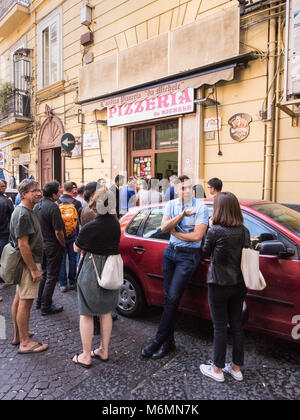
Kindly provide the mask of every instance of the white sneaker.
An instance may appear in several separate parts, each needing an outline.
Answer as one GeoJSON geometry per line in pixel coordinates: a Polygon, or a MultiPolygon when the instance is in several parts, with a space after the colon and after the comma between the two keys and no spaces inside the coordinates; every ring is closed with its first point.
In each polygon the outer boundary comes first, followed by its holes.
{"type": "Polygon", "coordinates": [[[212,363],[208,365],[201,364],[200,366],[200,370],[202,374],[213,379],[218,382],[224,382],[225,380],[223,372],[219,373],[216,373],[214,369],[213,363],[212,363]]]}
{"type": "Polygon", "coordinates": [[[239,381],[243,381],[243,375],[241,371],[237,372],[235,372],[232,368],[231,363],[227,363],[229,364],[226,364],[224,370],[223,368],[223,372],[224,372],[232,376],[235,380],[239,381]]]}

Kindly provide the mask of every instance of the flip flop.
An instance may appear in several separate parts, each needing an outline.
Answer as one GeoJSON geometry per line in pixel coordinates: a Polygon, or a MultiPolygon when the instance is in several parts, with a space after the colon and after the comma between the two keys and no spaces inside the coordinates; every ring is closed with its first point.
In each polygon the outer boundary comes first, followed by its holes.
{"type": "MultiPolygon", "coordinates": [[[[16,343],[12,342],[11,341],[11,345],[16,346],[20,345],[20,341],[16,343]]],[[[34,332],[30,332],[29,334],[29,338],[33,337],[35,334],[34,332]]]]}
{"type": "Polygon", "coordinates": [[[78,358],[79,356],[79,354],[74,355],[76,356],[76,360],[75,362],[72,358],[72,361],[73,363],[82,367],[86,369],[87,369],[91,368],[92,364],[86,364],[79,362],[78,358]]]}
{"type": "Polygon", "coordinates": [[[104,359],[100,356],[96,354],[94,350],[92,352],[92,358],[95,358],[101,360],[103,362],[108,362],[109,360],[109,358],[105,359],[104,359]]]}
{"type": "Polygon", "coordinates": [[[18,354],[31,354],[40,353],[45,351],[49,349],[49,346],[48,346],[45,348],[41,350],[37,351],[34,351],[38,348],[44,345],[42,343],[38,343],[33,346],[33,347],[26,351],[20,351],[19,349],[18,354]]]}

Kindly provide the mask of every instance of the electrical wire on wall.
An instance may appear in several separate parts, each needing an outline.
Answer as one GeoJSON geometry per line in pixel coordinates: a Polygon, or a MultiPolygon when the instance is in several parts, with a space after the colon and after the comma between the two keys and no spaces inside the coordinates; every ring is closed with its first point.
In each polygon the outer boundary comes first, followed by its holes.
{"type": "Polygon", "coordinates": [[[219,118],[218,100],[217,91],[217,86],[215,83],[214,93],[216,105],[216,110],[217,126],[218,144],[218,155],[220,156],[224,155],[223,154],[221,150],[220,135],[219,118]]]}
{"type": "Polygon", "coordinates": [[[96,123],[97,132],[99,143],[99,147],[100,153],[101,163],[104,163],[103,155],[102,154],[101,139],[100,135],[99,128],[97,121],[97,112],[95,109],[94,112],[96,123]]]}

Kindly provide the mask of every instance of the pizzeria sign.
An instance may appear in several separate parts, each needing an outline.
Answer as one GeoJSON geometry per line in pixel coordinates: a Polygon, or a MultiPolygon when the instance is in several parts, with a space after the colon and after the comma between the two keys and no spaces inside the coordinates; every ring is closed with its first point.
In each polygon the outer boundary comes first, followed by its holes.
{"type": "Polygon", "coordinates": [[[108,126],[117,126],[136,122],[149,120],[194,112],[194,88],[188,88],[182,91],[178,91],[167,95],[162,95],[155,97],[151,97],[144,100],[136,101],[132,103],[127,103],[119,106],[115,106],[108,108],[108,126]]]}

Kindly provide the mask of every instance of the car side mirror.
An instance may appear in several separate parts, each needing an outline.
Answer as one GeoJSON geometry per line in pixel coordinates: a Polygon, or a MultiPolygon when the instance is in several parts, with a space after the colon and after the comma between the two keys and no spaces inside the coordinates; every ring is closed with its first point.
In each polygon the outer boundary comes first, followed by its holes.
{"type": "Polygon", "coordinates": [[[259,244],[257,248],[259,251],[261,255],[273,255],[281,257],[288,257],[294,255],[294,251],[290,248],[286,248],[286,247],[282,242],[273,240],[271,241],[266,241],[259,244]]]}

